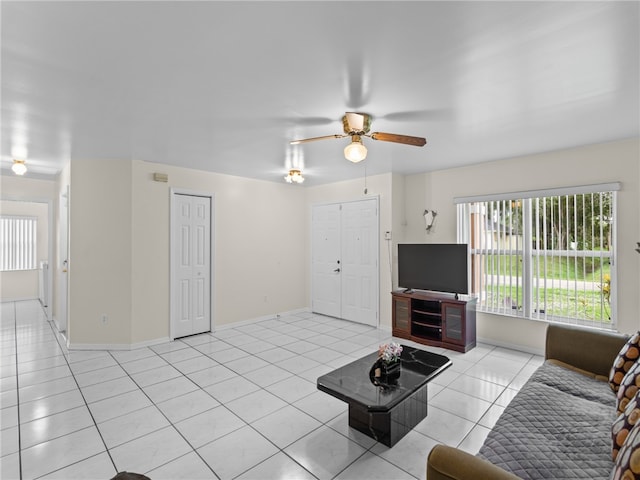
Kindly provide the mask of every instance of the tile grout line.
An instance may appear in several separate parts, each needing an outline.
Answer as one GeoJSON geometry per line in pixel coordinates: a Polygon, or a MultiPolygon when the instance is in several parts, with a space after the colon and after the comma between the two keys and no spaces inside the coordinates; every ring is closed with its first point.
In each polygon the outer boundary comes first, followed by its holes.
{"type": "MultiPolygon", "coordinates": [[[[245,421],[241,418],[242,421],[246,423],[248,427],[249,427],[278,449],[278,452],[274,453],[257,464],[252,466],[246,470],[241,472],[233,478],[237,478],[242,475],[262,464],[275,456],[279,453],[281,453],[298,465],[305,471],[315,478],[319,478],[302,465],[294,458],[289,455],[285,450],[294,443],[318,430],[324,426],[342,436],[341,432],[336,431],[327,424],[332,421],[337,417],[342,414],[339,414],[331,418],[325,422],[322,422],[318,419],[310,415],[299,408],[292,403],[270,392],[266,387],[273,385],[277,383],[282,380],[277,381],[265,386],[264,387],[254,382],[250,379],[246,378],[244,374],[237,372],[223,364],[219,362],[217,362],[221,365],[229,369],[244,379],[255,385],[260,389],[265,391],[273,395],[279,399],[285,402],[287,406],[294,408],[304,414],[309,416],[320,423],[319,427],[314,428],[289,444],[285,448],[281,448],[275,444],[267,437],[261,432],[254,427],[252,423],[253,423],[277,412],[279,409],[274,412],[269,413],[257,419],[250,423],[245,421]]],[[[299,378],[304,381],[308,381],[307,379],[302,377],[296,373],[290,371],[286,369],[281,367],[274,363],[257,356],[257,354],[251,353],[246,350],[242,349],[242,345],[238,346],[235,346],[221,339],[216,339],[230,345],[232,349],[233,348],[241,350],[249,355],[257,357],[262,359],[267,362],[270,366],[274,366],[282,369],[286,371],[292,375],[284,380],[294,377],[299,378]]],[[[278,348],[284,349],[295,354],[299,356],[304,356],[303,354],[295,352],[286,348],[287,344],[281,345],[277,345],[272,343],[267,340],[262,340],[259,338],[255,337],[249,333],[241,332],[243,334],[248,335],[256,339],[256,341],[263,341],[272,345],[273,347],[258,353],[268,352],[270,350],[278,348]]],[[[370,451],[377,442],[367,449],[366,447],[363,453],[346,466],[332,478],[334,478],[368,452],[370,451]]],[[[317,349],[322,348],[331,348],[326,346],[321,346],[312,342],[308,342],[317,346],[317,349]]],[[[311,394],[305,395],[296,401],[303,400],[314,393],[309,393],[311,394]]],[[[202,353],[206,356],[209,356],[196,348],[198,346],[190,346],[201,353],[202,353]]],[[[363,448],[360,444],[345,436],[348,441],[353,441],[357,445],[363,448]]],[[[219,439],[204,444],[207,445],[219,439]]],[[[212,333],[211,334],[212,337],[217,338],[212,333]]],[[[358,334],[354,332],[354,336],[358,334]]],[[[339,341],[338,337],[335,341],[339,341]]],[[[301,341],[301,339],[297,339],[297,341],[301,341]]],[[[222,402],[221,405],[226,406],[222,402]]],[[[299,373],[305,373],[304,372],[297,372],[299,373]]],[[[320,364],[321,365],[327,365],[325,364],[320,364]]],[[[228,435],[233,432],[230,432],[228,435]]]]}
{"type": "MultiPolygon", "coordinates": [[[[195,453],[216,477],[220,478],[213,469],[204,459],[197,450],[182,433],[155,402],[147,393],[142,386],[141,387],[126,369],[125,369],[117,358],[113,356],[112,352],[108,351],[109,354],[114,360],[123,370],[129,378],[138,388],[158,411],[167,421],[173,429],[187,444],[191,448],[193,453],[195,453]]],[[[188,452],[183,455],[172,459],[165,463],[154,467],[148,471],[154,470],[174,461],[178,458],[182,458],[184,456],[189,454],[191,452],[188,452]]],[[[165,359],[158,353],[150,349],[155,355],[159,357],[170,366],[175,369],[175,368],[170,362],[165,359]]],[[[189,381],[193,383],[202,390],[201,387],[194,382],[182,372],[176,369],[183,377],[188,379],[189,381]]],[[[128,442],[124,442],[122,445],[138,439],[143,437],[139,437],[129,440],[128,442]]],[[[163,427],[149,433],[153,433],[161,430],[167,427],[163,427]]],[[[173,378],[179,378],[178,376],[173,378]]],[[[116,469],[117,472],[117,466],[116,469]]]]}
{"type": "MultiPolygon", "coordinates": [[[[239,476],[256,467],[279,453],[282,453],[310,474],[315,477],[316,476],[293,458],[282,448],[275,444],[268,438],[253,426],[252,423],[268,416],[276,412],[271,412],[257,419],[252,422],[248,422],[243,419],[225,405],[225,403],[221,402],[216,398],[199,385],[186,374],[183,373],[167,360],[159,353],[150,348],[155,354],[159,356],[166,362],[181,373],[183,377],[185,377],[200,389],[206,393],[221,404],[219,405],[224,407],[237,417],[244,423],[254,431],[274,446],[279,451],[263,460],[257,464],[252,466],[245,471],[239,473],[238,477],[239,476]]],[[[238,372],[214,359],[210,355],[198,350],[197,346],[202,345],[210,342],[203,342],[199,344],[193,345],[189,343],[183,341],[187,348],[191,348],[195,350],[204,356],[214,361],[219,365],[224,367],[228,369],[234,373],[238,376],[251,383],[258,387],[259,390],[263,390],[268,393],[285,402],[287,406],[294,408],[307,416],[308,414],[293,404],[286,400],[274,394],[269,391],[264,387],[254,382],[250,379],[246,378],[245,374],[238,372]]],[[[340,435],[344,437],[349,441],[354,441],[354,443],[364,448],[358,443],[348,437],[344,436],[342,433],[335,430],[328,425],[329,422],[334,420],[338,416],[342,414],[338,414],[325,422],[320,422],[319,426],[304,434],[301,438],[307,436],[324,426],[330,429],[340,435]]],[[[223,339],[217,337],[211,332],[207,332],[205,333],[216,340],[214,341],[221,341],[226,344],[230,346],[230,349],[236,349],[240,350],[250,356],[260,358],[262,357],[257,357],[257,354],[251,353],[246,350],[242,349],[242,345],[236,346],[228,342],[223,339]]],[[[274,346],[273,347],[264,351],[266,351],[277,348],[282,348],[287,350],[297,355],[302,355],[302,354],[286,349],[287,344],[283,345],[277,345],[272,343],[267,340],[263,340],[245,332],[241,332],[233,336],[248,335],[256,339],[256,341],[264,341],[274,346]]],[[[365,454],[370,451],[377,442],[370,447],[365,449],[365,451],[352,462],[345,466],[345,469],[355,462],[365,454]]],[[[308,380],[289,370],[283,369],[292,375],[286,378],[296,377],[304,381],[308,382],[308,380]]],[[[190,443],[167,417],[165,416],[169,422],[187,442],[191,447],[197,453],[196,449],[190,443]]],[[[237,429],[232,432],[230,432],[224,435],[201,446],[200,448],[212,443],[231,434],[240,429],[237,429]]],[[[272,362],[262,359],[270,365],[278,368],[282,368],[272,362]]],[[[295,401],[301,400],[313,394],[314,393],[309,394],[304,396],[295,401]]],[[[191,418],[205,412],[201,412],[193,415],[185,419],[191,418]]],[[[147,395],[150,401],[157,407],[154,401],[147,395]]],[[[358,335],[362,332],[354,332],[354,336],[358,335]]],[[[184,395],[186,395],[190,392],[184,394],[173,398],[177,398],[184,395]]],[[[204,463],[208,465],[206,461],[200,457],[204,463]]],[[[277,381],[272,384],[266,385],[269,386],[279,382],[277,381]]],[[[317,421],[320,421],[312,416],[310,417],[313,418],[317,421]]],[[[319,348],[323,347],[315,344],[319,348]]],[[[301,439],[296,439],[293,443],[301,439]]],[[[135,381],[132,377],[132,381],[136,382],[135,381]]],[[[113,358],[119,363],[117,359],[113,358]]],[[[199,371],[205,370],[206,369],[198,370],[199,371]]],[[[190,372],[195,374],[197,372],[190,372]]],[[[163,415],[164,417],[164,412],[161,412],[163,415]]],[[[325,364],[319,364],[322,365],[327,365],[325,364]]],[[[328,346],[324,348],[329,348],[328,346]]],[[[257,353],[262,353],[261,351],[257,353]]],[[[298,373],[303,373],[302,371],[298,373]]],[[[221,381],[217,383],[222,383],[221,381]]],[[[244,428],[243,426],[239,428],[244,428]]],[[[212,468],[209,466],[210,470],[212,468]]]]}
{"type": "Polygon", "coordinates": [[[16,380],[17,422],[18,444],[18,455],[19,477],[21,479],[23,478],[22,465],[22,443],[20,409],[19,377],[18,372],[18,343],[17,320],[17,306],[15,301],[14,304],[14,338],[15,348],[16,380]]]}
{"type": "MultiPolygon", "coordinates": [[[[84,394],[76,378],[76,376],[72,368],[68,357],[65,354],[65,360],[75,384],[83,400],[85,406],[89,414],[104,446],[107,454],[114,468],[117,473],[117,468],[100,430],[98,427],[97,423],[84,394]]],[[[64,353],[66,347],[60,344],[60,340],[53,329],[51,323],[48,324],[59,346],[64,353]]],[[[71,465],[66,465],[58,469],[57,469],[52,472],[48,472],[43,475],[46,475],[66,468],[71,465]]],[[[85,458],[78,461],[86,460],[85,458]]],[[[87,458],[95,456],[93,455],[87,458]]]]}
{"type": "MultiPolygon", "coordinates": [[[[271,343],[268,339],[263,339],[254,335],[256,332],[251,333],[233,328],[237,334],[220,338],[216,337],[212,331],[206,335],[216,342],[221,342],[219,346],[227,346],[231,349],[237,349],[245,354],[239,358],[246,358],[250,357],[264,361],[265,364],[258,368],[263,368],[269,366],[278,368],[286,371],[289,375],[284,379],[280,379],[264,385],[264,386],[258,384],[246,375],[252,371],[241,373],[216,360],[211,355],[217,352],[210,351],[209,354],[199,349],[200,348],[206,349],[209,342],[193,343],[181,342],[184,348],[189,348],[198,354],[196,356],[175,361],[166,358],[162,355],[169,355],[173,350],[168,350],[161,353],[153,349],[153,347],[144,347],[149,349],[149,358],[156,356],[160,356],[165,364],[176,370],[179,376],[173,377],[177,379],[186,377],[189,382],[194,385],[198,390],[203,391],[210,397],[216,400],[220,404],[205,411],[209,411],[218,407],[218,406],[222,406],[236,417],[242,420],[243,426],[248,426],[256,433],[262,437],[271,444],[275,445],[276,452],[244,471],[234,475],[234,477],[243,475],[250,470],[264,463],[271,459],[279,453],[283,453],[288,459],[298,465],[315,478],[316,476],[304,467],[288,454],[284,450],[288,447],[306,436],[310,435],[324,426],[336,433],[362,447],[364,447],[364,451],[356,458],[344,467],[341,471],[336,473],[333,478],[343,474],[345,470],[358,463],[363,456],[369,453],[378,457],[383,461],[392,465],[398,468],[409,475],[412,474],[392,461],[375,452],[375,448],[378,442],[374,442],[371,446],[367,448],[363,445],[328,425],[338,416],[343,415],[343,412],[325,421],[320,421],[318,426],[307,432],[301,437],[282,448],[272,442],[266,434],[262,434],[253,424],[259,420],[275,413],[283,408],[292,407],[298,411],[306,415],[310,415],[308,413],[295,405],[291,401],[281,397],[274,393],[268,390],[271,386],[288,379],[294,380],[293,379],[314,384],[310,379],[303,376],[307,371],[317,367],[312,367],[296,373],[289,370],[260,355],[265,354],[272,350],[285,350],[295,355],[304,357],[306,359],[314,361],[319,364],[318,367],[322,366],[334,368],[327,364],[317,360],[312,357],[308,357],[304,354],[322,348],[332,350],[334,349],[327,344],[328,339],[323,336],[327,335],[326,332],[313,330],[316,335],[322,335],[322,342],[320,344],[308,341],[310,337],[302,338],[295,337],[294,342],[282,344],[271,343]],[[227,407],[227,403],[219,402],[217,398],[211,393],[210,393],[204,389],[208,387],[226,381],[216,382],[210,385],[202,386],[190,377],[193,374],[203,371],[216,366],[220,366],[234,373],[235,377],[231,378],[239,378],[257,387],[258,391],[263,391],[274,396],[283,402],[282,407],[278,408],[274,412],[270,412],[251,422],[247,422],[227,407]],[[302,341],[312,344],[314,348],[303,353],[298,353],[287,348],[289,346],[302,341]],[[269,348],[255,352],[244,350],[243,345],[251,343],[255,343],[255,346],[248,350],[254,350],[261,347],[255,342],[265,342],[265,347],[268,343],[269,348]],[[199,368],[200,366],[197,362],[197,360],[203,360],[207,357],[215,363],[209,367],[199,368]],[[239,342],[240,340],[240,335],[252,337],[251,342],[244,342],[237,346],[233,344],[235,343],[233,339],[239,342]],[[194,371],[185,371],[191,369],[193,365],[188,365],[189,360],[194,360],[194,366],[198,367],[198,369],[194,371]],[[175,366],[181,362],[185,362],[184,371],[175,366]]],[[[186,443],[201,459],[206,466],[215,474],[215,472],[204,459],[199,454],[193,446],[179,430],[176,426],[179,422],[196,416],[205,412],[200,412],[189,416],[174,423],[162,412],[158,406],[161,402],[157,403],[150,398],[144,388],[164,382],[165,380],[153,383],[142,388],[139,383],[131,376],[140,373],[154,370],[154,368],[165,368],[164,366],[160,366],[137,372],[131,374],[123,368],[124,374],[122,378],[128,377],[131,380],[138,390],[142,390],[142,393],[150,400],[152,405],[157,408],[167,421],[170,426],[183,438],[186,443]]],[[[17,334],[18,329],[17,312],[17,306],[14,304],[15,315],[13,328],[15,337],[13,342],[16,349],[16,382],[18,382],[19,366],[17,353],[18,343],[19,340],[17,334]]],[[[76,375],[71,367],[71,356],[64,355],[65,357],[66,365],[70,370],[77,388],[79,389],[83,399],[85,407],[89,408],[89,404],[83,392],[83,387],[80,387],[76,375]]],[[[127,361],[121,361],[116,358],[117,352],[112,352],[107,350],[106,352],[111,358],[115,360],[116,364],[121,368],[128,363],[138,360],[141,360],[148,357],[141,357],[140,359],[134,359],[127,361]]],[[[98,429],[99,434],[101,435],[102,441],[111,460],[111,461],[115,468],[115,463],[110,451],[106,446],[105,438],[103,438],[95,418],[89,409],[94,426],[98,429]]],[[[304,318],[302,319],[297,319],[287,322],[283,322],[290,326],[296,325],[300,321],[308,322],[310,319],[304,318]]],[[[531,358],[521,366],[516,373],[516,377],[522,373],[523,369],[527,368],[531,363],[531,358]]],[[[349,333],[349,338],[361,336],[371,332],[358,332],[350,330],[349,333]]],[[[173,462],[178,459],[190,454],[192,452],[189,452],[154,468],[152,469],[156,469],[173,462]]],[[[478,361],[495,351],[496,347],[494,345],[491,350],[487,352],[473,363],[477,365],[478,361]]],[[[53,329],[51,322],[49,322],[49,325],[59,346],[63,348],[60,340],[53,329]]],[[[22,470],[22,460],[21,456],[22,450],[22,445],[19,437],[19,465],[22,470]]],[[[297,402],[314,394],[315,392],[305,394],[301,398],[297,398],[293,401],[297,402]]],[[[204,444],[207,445],[228,435],[232,432],[230,432],[209,442],[204,444]]],[[[79,461],[62,467],[54,471],[58,471],[80,462],[84,460],[79,461]]],[[[358,345],[359,346],[354,345],[358,350],[368,348],[367,345],[358,345]]],[[[509,389],[509,385],[515,380],[512,379],[507,385],[503,387],[503,392],[509,389]]],[[[382,337],[377,340],[372,336],[372,344],[382,341],[382,337]]],[[[442,386],[442,391],[449,388],[458,391],[449,385],[442,386]]],[[[21,418],[18,416],[18,422],[19,430],[18,435],[20,435],[21,418]]],[[[498,403],[496,398],[488,408],[491,408],[498,403]]],[[[473,422],[473,426],[472,430],[480,424],[478,420],[477,422],[473,422]]],[[[334,343],[346,340],[335,337],[334,343]]],[[[279,332],[279,335],[286,336],[287,332],[279,332]]],[[[18,396],[18,415],[19,415],[20,400],[18,396]]],[[[188,392],[171,398],[177,398],[190,392],[188,392]]],[[[470,431],[463,439],[461,443],[470,435],[470,431]]],[[[391,336],[390,332],[382,332],[388,336],[391,336]]],[[[466,372],[459,372],[459,375],[466,375],[466,372]]],[[[339,325],[335,325],[335,328],[343,328],[339,325]]],[[[342,353],[342,350],[333,350],[339,353],[342,353]]],[[[431,438],[427,435],[417,432],[426,437],[431,438]]],[[[181,351],[183,348],[179,348],[174,351],[181,351]]],[[[125,441],[122,445],[134,440],[125,441]]],[[[136,437],[136,439],[144,437],[144,435],[136,437]]],[[[101,370],[99,368],[88,371],[101,370]]],[[[113,418],[119,418],[122,415],[119,415],[113,418]]],[[[452,415],[460,416],[458,414],[452,413],[452,415]]],[[[36,370],[44,370],[44,367],[36,370]]],[[[484,400],[480,397],[475,397],[481,400],[484,400]]],[[[270,319],[269,321],[278,320],[276,319],[270,319]]],[[[310,416],[317,421],[316,417],[310,416]]],[[[22,479],[22,471],[21,469],[20,474],[22,479]]],[[[471,378],[478,378],[468,375],[471,378]]],[[[371,330],[376,330],[374,326],[371,330]]],[[[91,455],[88,459],[96,455],[91,455]]],[[[483,380],[481,377],[477,380],[483,380]]],[[[345,359],[349,356],[346,354],[345,359]]],[[[508,358],[503,361],[507,362],[508,358]]],[[[237,427],[233,432],[238,430],[237,427]]],[[[234,360],[230,360],[228,364],[234,360]]],[[[161,429],[155,430],[153,431],[155,432],[161,429]]],[[[274,336],[275,340],[278,337],[274,336]]],[[[244,370],[242,367],[240,370],[244,370]]],[[[437,439],[431,439],[437,441],[437,439]]],[[[268,357],[268,355],[263,356],[268,357]]]]}
{"type": "MultiPolygon", "coordinates": [[[[254,468],[262,464],[279,453],[281,453],[298,465],[305,471],[314,477],[317,478],[316,476],[288,454],[285,450],[274,443],[267,437],[261,432],[251,424],[274,413],[281,409],[276,410],[256,419],[252,422],[249,422],[240,417],[232,410],[227,407],[225,403],[222,402],[206,391],[204,387],[202,387],[193,380],[186,374],[180,372],[180,373],[198,387],[198,388],[206,393],[214,399],[220,403],[220,405],[226,409],[232,414],[241,420],[246,426],[250,428],[267,441],[275,447],[278,451],[272,455],[266,458],[257,464],[252,466],[248,469],[239,473],[235,478],[240,476],[254,468]]],[[[210,355],[198,350],[197,346],[202,345],[210,342],[203,342],[199,344],[193,345],[186,342],[182,342],[188,347],[186,348],[191,348],[195,350],[204,356],[216,362],[218,365],[228,369],[241,378],[258,387],[258,391],[263,390],[268,393],[285,402],[287,406],[294,408],[304,414],[309,415],[305,412],[288,401],[272,393],[265,388],[279,382],[277,381],[264,387],[256,383],[250,379],[246,378],[245,374],[236,371],[211,357],[210,355]]],[[[293,377],[297,377],[304,381],[309,381],[297,375],[297,374],[278,366],[272,362],[263,359],[255,354],[241,348],[243,345],[236,346],[228,342],[223,339],[218,338],[211,332],[207,332],[208,335],[215,339],[215,341],[221,341],[226,344],[229,345],[230,349],[237,349],[242,351],[246,353],[247,355],[256,357],[261,359],[265,361],[268,365],[283,369],[292,375],[286,379],[293,377]]],[[[256,339],[256,341],[264,341],[268,343],[274,347],[266,350],[267,351],[278,348],[286,349],[286,345],[276,345],[272,343],[267,340],[262,340],[248,333],[244,332],[240,332],[237,336],[242,335],[248,335],[256,339]]],[[[245,427],[241,427],[236,429],[221,436],[204,444],[199,448],[203,447],[221,439],[245,427]]],[[[327,422],[320,422],[320,425],[305,434],[301,438],[302,438],[321,428],[323,426],[327,426],[327,428],[332,428],[327,425],[327,422]]],[[[201,412],[185,419],[191,418],[205,412],[201,412]]],[[[313,393],[306,395],[297,400],[300,400],[307,397],[313,393]]],[[[195,451],[196,449],[185,439],[185,440],[195,451]]],[[[300,354],[287,349],[289,351],[297,355],[302,355],[300,354]]],[[[200,457],[207,466],[209,464],[201,457],[200,457]]],[[[296,440],[287,446],[287,447],[299,440],[300,439],[296,439],[296,440]]],[[[317,421],[320,421],[311,415],[310,417],[317,421]]],[[[332,417],[329,421],[333,420],[336,417],[332,417]]],[[[225,380],[221,381],[216,383],[223,383],[225,380]]],[[[176,427],[174,426],[178,432],[182,435],[176,427]]],[[[163,355],[153,351],[158,355],[163,355]]],[[[197,371],[202,371],[207,368],[200,370],[197,371]]],[[[257,352],[262,354],[264,352],[257,352]]],[[[174,368],[176,366],[170,365],[174,368]]],[[[190,372],[192,373],[198,373],[197,372],[190,372]]],[[[335,432],[339,434],[341,432],[335,432]]],[[[351,441],[348,437],[346,438],[351,441]]],[[[362,454],[366,453],[367,450],[362,454]]],[[[162,358],[166,361],[168,360],[162,358]]],[[[172,426],[174,425],[170,422],[172,426]]],[[[209,466],[210,470],[212,468],[209,466]]],[[[152,402],[154,401],[150,399],[152,402]]]]}
{"type": "MultiPolygon", "coordinates": [[[[281,452],[286,455],[297,464],[304,468],[303,466],[293,459],[282,449],[276,445],[248,422],[243,419],[225,405],[225,403],[221,402],[193,380],[186,374],[178,369],[169,361],[161,356],[163,355],[150,348],[151,351],[157,356],[158,356],[170,366],[180,372],[181,376],[185,378],[195,385],[200,391],[202,391],[219,403],[220,404],[216,406],[203,412],[200,412],[180,420],[183,421],[194,417],[201,414],[219,407],[223,407],[245,424],[245,426],[250,428],[274,446],[278,451],[272,455],[255,465],[250,467],[248,470],[240,472],[238,476],[253,468],[281,452]]],[[[215,471],[203,457],[200,454],[197,450],[199,450],[191,444],[191,443],[182,433],[176,426],[167,416],[155,402],[144,390],[129,373],[123,368],[128,377],[135,383],[138,388],[151,402],[153,406],[157,408],[160,413],[168,422],[171,427],[182,437],[192,450],[213,473],[218,477],[215,471]]],[[[234,372],[237,376],[241,377],[246,380],[255,385],[260,389],[264,390],[264,388],[248,379],[245,378],[244,375],[231,369],[231,368],[225,366],[208,355],[201,351],[196,348],[197,345],[192,345],[182,341],[179,338],[174,341],[181,341],[186,347],[184,348],[190,348],[196,351],[200,354],[216,362],[219,366],[223,366],[234,372]]],[[[197,448],[202,448],[235,432],[244,427],[239,427],[239,428],[225,434],[219,437],[204,444],[197,448]]],[[[187,455],[192,452],[189,452],[174,459],[172,459],[165,463],[153,468],[152,470],[159,468],[187,455]]],[[[112,355],[112,352],[108,352],[117,363],[122,369],[122,365],[119,360],[112,355]]],[[[171,398],[178,398],[187,395],[192,392],[188,392],[171,398]]],[[[143,437],[137,437],[135,438],[123,443],[122,445],[143,437]]],[[[242,349],[241,350],[249,355],[256,356],[242,349]]],[[[239,348],[225,342],[223,342],[229,344],[231,348],[239,348]]],[[[164,427],[153,431],[155,432],[167,427],[164,427]]],[[[288,402],[286,402],[290,406],[297,408],[288,402]]],[[[149,358],[153,356],[151,355],[148,357],[142,357],[145,358],[149,358]]],[[[206,370],[205,369],[197,370],[199,371],[206,370]]],[[[122,363],[128,363],[127,361],[122,363]]],[[[197,373],[195,372],[189,372],[192,373],[197,373]]],[[[179,377],[173,377],[176,378],[181,378],[179,377]]],[[[213,337],[213,335],[209,335],[213,337]]],[[[264,415],[266,416],[270,414],[264,415]]],[[[316,476],[312,474],[314,477],[316,476]]]]}
{"type": "MultiPolygon", "coordinates": [[[[306,433],[301,437],[295,440],[288,445],[284,448],[280,448],[279,446],[274,444],[279,451],[305,470],[310,473],[313,477],[318,478],[311,472],[302,465],[284,450],[301,439],[309,435],[323,427],[323,426],[340,435],[347,439],[347,441],[353,442],[365,450],[360,455],[354,459],[341,470],[335,474],[332,478],[336,478],[343,472],[365,455],[368,453],[372,453],[374,455],[379,456],[371,451],[379,442],[375,441],[371,446],[367,448],[362,445],[358,442],[344,435],[340,432],[332,428],[329,424],[330,423],[343,413],[341,413],[323,422],[309,414],[305,412],[292,403],[276,395],[276,397],[286,402],[288,406],[292,407],[306,415],[308,415],[321,423],[319,426],[306,433]]],[[[304,354],[295,352],[286,348],[288,344],[280,345],[275,345],[267,340],[261,340],[274,345],[274,348],[281,348],[289,351],[299,356],[304,356],[304,354]]],[[[240,476],[261,464],[265,462],[277,454],[277,453],[267,458],[243,472],[240,473],[236,478],[240,476]]],[[[294,377],[300,378],[301,380],[308,381],[307,379],[300,376],[299,373],[303,373],[308,370],[301,371],[303,372],[294,373],[288,370],[284,369],[284,370],[289,372],[294,377]]],[[[317,349],[322,348],[326,348],[340,353],[340,351],[334,350],[329,346],[323,345],[319,345],[312,342],[307,342],[317,346],[317,349]]],[[[248,427],[249,426],[268,441],[273,444],[268,438],[259,431],[250,423],[248,423],[248,427]]],[[[402,468],[390,462],[382,457],[380,456],[381,460],[386,462],[398,468],[403,471],[409,475],[412,475],[402,468]]],[[[230,345],[234,348],[238,348],[246,352],[250,355],[257,356],[242,349],[241,346],[236,346],[230,345]]],[[[357,336],[362,334],[362,332],[354,332],[349,338],[357,336]]],[[[254,422],[266,417],[276,412],[272,412],[258,419],[254,420],[254,422]]],[[[279,368],[283,368],[272,362],[266,361],[271,365],[279,368]]],[[[296,401],[304,399],[313,394],[312,393],[302,397],[296,401]]],[[[270,393],[266,388],[256,384],[260,388],[270,393]]],[[[279,382],[277,381],[267,386],[271,386],[279,382]]],[[[328,365],[324,363],[317,362],[321,365],[328,365]]],[[[340,341],[340,338],[336,337],[336,341],[340,341]]],[[[246,379],[244,375],[237,373],[241,376],[246,379]]],[[[366,348],[366,345],[362,345],[362,348],[366,348]]],[[[373,330],[378,330],[377,328],[373,328],[373,330]]],[[[261,339],[254,337],[259,341],[261,339]]],[[[252,337],[254,335],[248,334],[252,337]]],[[[321,334],[321,332],[315,332],[321,334]]],[[[302,339],[298,339],[299,342],[302,339]]],[[[305,338],[303,341],[307,341],[305,338]]],[[[248,378],[247,380],[251,382],[248,378]]],[[[272,349],[268,349],[267,351],[272,349]]]]}

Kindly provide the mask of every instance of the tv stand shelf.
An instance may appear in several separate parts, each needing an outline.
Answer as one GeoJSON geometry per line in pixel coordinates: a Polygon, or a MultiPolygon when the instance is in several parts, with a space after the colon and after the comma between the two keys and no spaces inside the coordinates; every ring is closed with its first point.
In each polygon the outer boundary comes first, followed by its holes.
{"type": "Polygon", "coordinates": [[[465,353],[476,346],[476,298],[463,299],[450,294],[422,291],[404,291],[400,290],[392,292],[392,332],[395,337],[409,339],[422,344],[442,347],[465,353]]]}

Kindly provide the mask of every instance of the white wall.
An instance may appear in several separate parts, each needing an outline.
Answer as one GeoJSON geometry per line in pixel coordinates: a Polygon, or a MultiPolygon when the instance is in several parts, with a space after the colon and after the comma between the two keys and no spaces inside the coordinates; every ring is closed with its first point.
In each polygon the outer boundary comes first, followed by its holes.
{"type": "Polygon", "coordinates": [[[48,251],[49,207],[47,203],[1,200],[0,205],[0,213],[7,215],[29,216],[37,218],[37,246],[36,269],[19,271],[0,272],[0,301],[9,301],[39,298],[39,271],[40,261],[48,261],[48,251]]]}
{"type": "Polygon", "coordinates": [[[131,343],[131,313],[132,303],[131,274],[132,252],[131,242],[132,228],[132,195],[131,162],[127,160],[72,160],[70,166],[70,227],[69,294],[67,338],[70,345],[127,345],[131,343]],[[108,316],[107,324],[103,324],[100,319],[103,314],[108,316]]]}
{"type": "Polygon", "coordinates": [[[263,317],[307,307],[304,279],[306,275],[304,205],[304,190],[296,185],[282,184],[144,162],[133,161],[133,178],[134,223],[133,232],[133,343],[168,336],[169,302],[169,191],[171,187],[214,194],[214,240],[213,317],[214,328],[235,322],[263,317]],[[169,174],[169,183],[159,183],[152,180],[153,171],[169,174]]]}
{"type": "MultiPolygon", "coordinates": [[[[639,193],[640,175],[638,139],[578,148],[405,177],[393,173],[368,178],[368,194],[364,196],[362,179],[308,188],[186,169],[141,161],[117,160],[72,161],[68,175],[71,186],[71,317],[70,339],[71,345],[136,345],[167,339],[169,331],[169,189],[173,187],[215,194],[213,311],[214,327],[308,307],[310,303],[310,283],[311,205],[342,202],[380,196],[380,326],[391,328],[391,292],[396,274],[396,243],[401,242],[455,242],[455,209],[452,199],[457,196],[616,181],[622,181],[623,189],[619,195],[619,329],[627,333],[640,328],[640,256],[633,250],[640,237],[639,193]],[[422,213],[426,208],[438,211],[436,228],[427,236],[422,213]],[[392,252],[393,275],[388,269],[389,257],[384,231],[393,231],[392,252]],[[169,183],[153,182],[153,171],[169,174],[169,183]],[[99,318],[104,313],[110,317],[108,325],[100,325],[99,318]]],[[[543,351],[545,323],[480,313],[478,320],[478,337],[491,342],[536,351],[543,351]]]]}
{"type": "Polygon", "coordinates": [[[138,161],[120,160],[72,160],[71,165],[71,238],[69,340],[71,348],[89,348],[101,345],[124,347],[166,340],[169,335],[169,211],[171,187],[214,194],[214,239],[213,317],[214,328],[225,324],[273,315],[306,307],[305,275],[305,213],[304,190],[293,185],[280,184],[138,161]],[[153,172],[168,173],[169,183],[153,182],[153,172]],[[99,319],[104,313],[110,318],[105,326],[99,319]]]}
{"type": "MultiPolygon", "coordinates": [[[[637,139],[623,141],[587,146],[512,159],[496,161],[477,165],[416,175],[406,180],[407,241],[420,241],[419,228],[413,226],[425,223],[421,216],[424,207],[438,211],[437,224],[433,233],[422,237],[425,242],[451,242],[456,240],[456,209],[453,203],[453,197],[622,181],[622,189],[618,195],[618,328],[621,332],[630,333],[640,329],[640,257],[633,249],[636,241],[640,240],[640,223],[638,213],[640,202],[640,145],[637,139]]],[[[543,351],[546,323],[490,314],[478,314],[478,337],[494,343],[518,347],[534,351],[543,351]]]]}

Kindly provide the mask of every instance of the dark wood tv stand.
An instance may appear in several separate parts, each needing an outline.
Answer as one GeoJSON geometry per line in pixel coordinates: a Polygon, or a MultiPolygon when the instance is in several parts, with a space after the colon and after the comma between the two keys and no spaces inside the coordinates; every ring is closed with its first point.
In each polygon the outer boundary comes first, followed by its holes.
{"type": "Polygon", "coordinates": [[[448,294],[423,291],[407,291],[399,290],[392,292],[392,334],[396,337],[408,339],[422,344],[441,347],[465,353],[476,346],[476,298],[457,297],[453,294],[448,294]]]}

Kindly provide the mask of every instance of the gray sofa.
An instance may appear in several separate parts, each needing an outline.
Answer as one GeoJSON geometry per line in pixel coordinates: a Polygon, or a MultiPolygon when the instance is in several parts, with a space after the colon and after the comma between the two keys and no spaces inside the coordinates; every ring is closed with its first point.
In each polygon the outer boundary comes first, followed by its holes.
{"type": "Polygon", "coordinates": [[[477,456],[443,445],[435,446],[429,454],[427,462],[427,480],[462,479],[608,479],[613,468],[611,430],[612,424],[616,417],[616,397],[607,381],[610,370],[618,353],[629,337],[619,334],[559,325],[549,325],[546,338],[545,362],[532,376],[505,410],[486,439],[477,456]]]}

